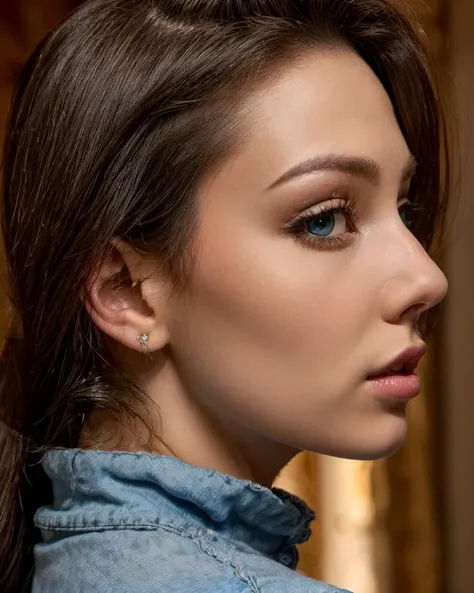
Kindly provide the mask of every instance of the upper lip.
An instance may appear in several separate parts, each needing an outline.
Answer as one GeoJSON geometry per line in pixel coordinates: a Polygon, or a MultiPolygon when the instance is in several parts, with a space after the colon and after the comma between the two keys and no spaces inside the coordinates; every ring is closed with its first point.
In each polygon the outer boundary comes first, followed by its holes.
{"type": "Polygon", "coordinates": [[[414,373],[420,361],[426,353],[427,346],[424,343],[412,346],[405,349],[387,364],[374,373],[370,375],[370,378],[379,377],[379,376],[389,374],[394,369],[399,368],[403,368],[403,373],[408,374],[414,373]]]}

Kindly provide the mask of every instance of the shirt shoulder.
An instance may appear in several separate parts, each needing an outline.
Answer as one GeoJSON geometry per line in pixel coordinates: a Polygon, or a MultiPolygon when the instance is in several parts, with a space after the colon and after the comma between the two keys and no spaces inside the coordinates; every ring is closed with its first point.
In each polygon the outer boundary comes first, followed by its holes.
{"type": "Polygon", "coordinates": [[[262,558],[252,554],[246,555],[242,560],[242,564],[245,568],[246,573],[250,575],[255,589],[259,593],[351,593],[350,591],[344,590],[323,582],[307,577],[292,570],[280,563],[265,557],[262,558]]]}
{"type": "Polygon", "coordinates": [[[66,537],[53,543],[40,544],[35,547],[35,572],[32,593],[130,593],[218,593],[250,593],[254,590],[236,574],[236,567],[221,562],[205,553],[201,548],[199,538],[194,539],[162,530],[149,531],[125,529],[102,532],[90,532],[66,537]]]}
{"type": "Polygon", "coordinates": [[[338,589],[302,576],[273,560],[236,547],[231,543],[214,536],[189,536],[162,528],[150,530],[124,528],[116,530],[75,533],[52,542],[37,545],[35,549],[35,573],[32,593],[140,593],[345,593],[338,589]]]}

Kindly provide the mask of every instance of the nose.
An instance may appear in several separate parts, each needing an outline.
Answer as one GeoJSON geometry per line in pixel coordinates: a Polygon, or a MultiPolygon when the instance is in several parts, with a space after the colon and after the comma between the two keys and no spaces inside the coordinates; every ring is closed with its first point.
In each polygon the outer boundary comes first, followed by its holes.
{"type": "Polygon", "coordinates": [[[446,295],[448,288],[448,283],[444,274],[412,234],[405,228],[401,240],[399,235],[396,245],[392,243],[390,247],[391,252],[390,257],[391,267],[388,279],[385,284],[384,317],[387,322],[394,324],[406,322],[415,325],[420,315],[440,303],[446,295]]]}

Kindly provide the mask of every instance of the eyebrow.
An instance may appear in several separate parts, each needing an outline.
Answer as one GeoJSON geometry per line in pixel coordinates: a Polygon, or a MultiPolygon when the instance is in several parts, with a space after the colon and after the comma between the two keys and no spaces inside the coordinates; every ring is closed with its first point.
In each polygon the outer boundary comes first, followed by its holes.
{"type": "MultiPolygon", "coordinates": [[[[329,154],[311,158],[292,167],[282,175],[267,188],[269,190],[273,189],[294,179],[308,174],[320,171],[334,171],[360,178],[375,184],[380,183],[381,173],[380,167],[376,161],[368,158],[329,154]]],[[[416,161],[411,154],[402,174],[402,184],[407,182],[414,176],[416,169],[416,161]]]]}

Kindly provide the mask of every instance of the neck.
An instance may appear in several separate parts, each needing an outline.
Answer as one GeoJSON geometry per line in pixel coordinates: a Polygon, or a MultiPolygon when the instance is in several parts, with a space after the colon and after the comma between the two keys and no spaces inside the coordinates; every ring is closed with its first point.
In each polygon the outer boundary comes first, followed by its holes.
{"type": "Polygon", "coordinates": [[[175,457],[190,464],[215,470],[240,479],[248,480],[270,487],[281,470],[298,451],[274,442],[254,433],[231,418],[217,413],[189,393],[182,384],[173,364],[168,360],[157,368],[150,369],[144,374],[141,385],[150,398],[150,409],[146,411],[146,428],[137,429],[137,424],[122,423],[119,429],[108,413],[93,414],[87,423],[81,442],[82,448],[111,450],[117,448],[132,451],[143,451],[175,457]],[[159,438],[149,438],[150,431],[159,438]]]}

